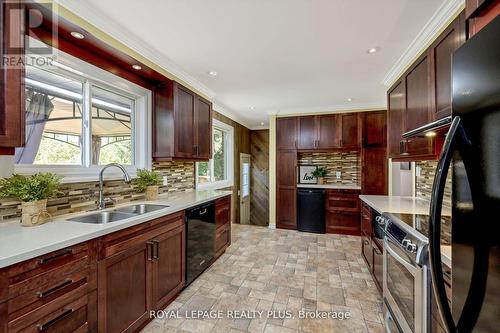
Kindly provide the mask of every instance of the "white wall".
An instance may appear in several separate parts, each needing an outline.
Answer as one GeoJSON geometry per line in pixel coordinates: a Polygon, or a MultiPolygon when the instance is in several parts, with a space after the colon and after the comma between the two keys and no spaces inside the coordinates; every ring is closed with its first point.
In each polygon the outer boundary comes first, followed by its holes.
{"type": "Polygon", "coordinates": [[[390,194],[394,196],[414,196],[414,172],[415,166],[412,161],[410,165],[410,170],[401,170],[401,163],[391,161],[391,175],[390,173],[391,181],[391,188],[390,194]]]}
{"type": "Polygon", "coordinates": [[[14,170],[14,156],[8,155],[0,155],[0,178],[4,178],[9,177],[13,174],[14,170]]]}

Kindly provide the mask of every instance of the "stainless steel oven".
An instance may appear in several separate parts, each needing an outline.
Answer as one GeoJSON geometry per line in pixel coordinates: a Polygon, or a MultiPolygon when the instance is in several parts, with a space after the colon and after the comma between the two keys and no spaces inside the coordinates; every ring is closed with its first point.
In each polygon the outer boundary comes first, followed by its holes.
{"type": "Polygon", "coordinates": [[[387,332],[395,332],[395,328],[404,333],[425,333],[429,331],[429,298],[430,288],[427,261],[428,242],[426,238],[420,235],[409,227],[403,224],[395,217],[389,214],[384,214],[385,226],[383,268],[383,287],[384,303],[387,308],[385,312],[387,332]]]}

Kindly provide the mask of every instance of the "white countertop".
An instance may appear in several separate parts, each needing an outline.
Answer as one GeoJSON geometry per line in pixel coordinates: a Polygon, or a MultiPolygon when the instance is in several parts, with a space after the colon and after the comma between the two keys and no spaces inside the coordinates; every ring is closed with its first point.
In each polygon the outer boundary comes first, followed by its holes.
{"type": "Polygon", "coordinates": [[[120,207],[144,203],[153,204],[168,205],[169,207],[153,212],[107,224],[91,224],[66,221],[69,217],[88,215],[96,212],[90,212],[57,216],[54,221],[39,226],[29,227],[22,227],[18,221],[0,223],[0,269],[41,255],[96,238],[163,216],[170,214],[229,195],[231,191],[210,191],[195,191],[165,194],[160,196],[158,201],[136,201],[116,206],[106,210],[110,210],[120,207]]]}
{"type": "MultiPolygon", "coordinates": [[[[380,213],[397,213],[418,214],[429,215],[430,203],[428,200],[413,197],[397,196],[369,195],[359,195],[360,199],[380,213]]],[[[451,216],[450,209],[443,208],[442,214],[445,216],[451,216]]]]}
{"type": "Polygon", "coordinates": [[[324,189],[337,189],[342,190],[340,189],[353,190],[361,190],[361,186],[355,185],[334,184],[297,184],[297,188],[303,188],[324,189]]]}

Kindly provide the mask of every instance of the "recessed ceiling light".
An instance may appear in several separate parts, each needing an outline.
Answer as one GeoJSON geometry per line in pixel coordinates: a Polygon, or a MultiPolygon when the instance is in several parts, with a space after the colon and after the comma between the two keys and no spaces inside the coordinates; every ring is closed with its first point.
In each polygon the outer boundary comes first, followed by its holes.
{"type": "Polygon", "coordinates": [[[83,34],[75,31],[72,31],[70,34],[75,38],[79,39],[83,39],[86,37],[83,34]]]}
{"type": "Polygon", "coordinates": [[[347,101],[350,102],[352,101],[352,98],[347,98],[347,101]]]}
{"type": "Polygon", "coordinates": [[[263,126],[266,124],[263,122],[261,122],[260,125],[263,126]]]}
{"type": "Polygon", "coordinates": [[[255,110],[256,109],[255,106],[251,106],[250,108],[251,110],[255,110]]]}
{"type": "Polygon", "coordinates": [[[131,66],[133,67],[132,68],[135,70],[140,70],[143,68],[139,65],[135,64],[131,66]]]}
{"type": "Polygon", "coordinates": [[[219,74],[215,71],[209,71],[208,74],[212,76],[216,76],[219,74]]]}
{"type": "Polygon", "coordinates": [[[372,54],[373,54],[379,51],[381,49],[378,47],[374,47],[369,49],[368,48],[367,53],[372,54]]]}

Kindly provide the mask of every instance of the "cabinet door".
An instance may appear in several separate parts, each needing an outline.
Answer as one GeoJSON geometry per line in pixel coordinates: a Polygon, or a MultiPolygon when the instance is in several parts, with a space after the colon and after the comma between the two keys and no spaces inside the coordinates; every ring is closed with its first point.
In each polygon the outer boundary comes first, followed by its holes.
{"type": "Polygon", "coordinates": [[[279,118],[276,120],[277,142],[277,149],[295,149],[297,145],[297,129],[298,131],[297,125],[298,121],[297,117],[289,117],[285,118],[279,118]]]}
{"type": "Polygon", "coordinates": [[[361,215],[361,233],[370,239],[371,239],[372,235],[372,217],[371,208],[363,202],[362,206],[361,215]]]}
{"type": "Polygon", "coordinates": [[[153,159],[171,158],[174,154],[174,145],[175,139],[174,135],[175,131],[174,125],[173,96],[173,84],[170,80],[154,87],[154,105],[152,119],[153,117],[153,130],[152,145],[153,151],[152,155],[153,159]]]}
{"type": "Polygon", "coordinates": [[[383,111],[384,112],[367,112],[363,114],[363,147],[386,147],[387,123],[386,125],[387,117],[387,112],[383,111]]]}
{"type": "Polygon", "coordinates": [[[287,151],[278,151],[277,156],[277,185],[283,187],[295,188],[297,183],[297,155],[296,151],[289,150],[287,151]]]}
{"type": "Polygon", "coordinates": [[[277,228],[296,229],[296,217],[297,213],[296,208],[296,195],[297,197],[296,189],[284,188],[278,188],[277,195],[277,228]]]}
{"type": "Polygon", "coordinates": [[[196,96],[193,92],[182,86],[174,82],[174,107],[175,129],[175,157],[186,158],[196,156],[195,151],[196,150],[195,143],[195,104],[196,96]]]}
{"type": "MultiPolygon", "coordinates": [[[[0,147],[22,147],[25,143],[25,105],[24,66],[19,62],[14,66],[0,66],[0,147]]],[[[0,35],[0,54],[3,60],[4,56],[9,57],[10,53],[14,53],[14,62],[16,62],[17,56],[23,57],[24,53],[24,48],[18,45],[23,45],[24,35],[23,14],[24,16],[24,1],[0,1],[0,35]]]]}
{"type": "Polygon", "coordinates": [[[317,146],[318,148],[327,149],[338,147],[340,145],[339,130],[340,127],[338,122],[340,117],[337,115],[323,115],[321,116],[317,116],[319,132],[319,136],[317,146]]]}
{"type": "Polygon", "coordinates": [[[98,263],[98,312],[99,332],[134,332],[146,322],[149,320],[149,312],[152,308],[151,295],[151,269],[152,269],[150,248],[149,244],[142,243],[111,256],[103,260],[98,263]]]}
{"type": "Polygon", "coordinates": [[[356,113],[351,113],[345,114],[340,115],[341,119],[341,137],[340,146],[344,148],[348,148],[350,147],[355,148],[359,147],[360,143],[359,120],[358,121],[359,115],[356,113]]]}
{"type": "Polygon", "coordinates": [[[387,134],[388,146],[388,151],[389,157],[399,158],[402,152],[401,147],[403,129],[405,112],[405,94],[404,83],[403,81],[399,81],[388,94],[388,130],[387,134]]]}
{"type": "Polygon", "coordinates": [[[155,309],[163,309],[174,296],[178,294],[185,284],[185,226],[181,225],[173,230],[162,234],[156,237],[152,240],[153,244],[153,303],[155,309]]]}
{"type": "Polygon", "coordinates": [[[316,117],[312,116],[298,117],[298,149],[314,149],[317,147],[318,141],[316,121],[316,117]]]}
{"type": "Polygon", "coordinates": [[[387,192],[387,185],[388,161],[385,147],[376,147],[372,148],[364,148],[362,154],[362,161],[363,171],[361,176],[362,184],[362,193],[370,195],[385,195],[387,192]]]}
{"type": "Polygon", "coordinates": [[[435,120],[451,115],[452,81],[452,56],[454,52],[465,40],[465,24],[462,14],[441,34],[431,47],[432,71],[432,100],[433,120],[435,120]]]}
{"type": "Polygon", "coordinates": [[[207,160],[211,158],[212,134],[212,106],[210,102],[196,95],[195,114],[196,142],[195,147],[196,145],[195,151],[197,159],[198,158],[207,160]]]}
{"type": "Polygon", "coordinates": [[[429,59],[426,53],[410,70],[406,76],[406,121],[405,132],[422,126],[429,122],[429,88],[430,84],[429,75],[429,59]]]}

